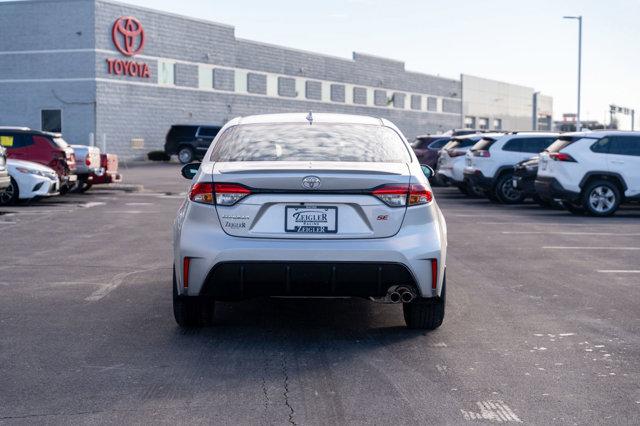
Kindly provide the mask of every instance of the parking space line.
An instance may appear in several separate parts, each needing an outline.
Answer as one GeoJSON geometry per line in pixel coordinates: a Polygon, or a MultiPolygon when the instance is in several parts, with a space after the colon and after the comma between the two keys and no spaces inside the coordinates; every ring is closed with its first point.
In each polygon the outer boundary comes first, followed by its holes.
{"type": "Polygon", "coordinates": [[[640,250],[640,247],[626,247],[622,246],[616,247],[609,247],[603,246],[597,247],[563,246],[543,246],[542,249],[548,249],[571,250],[640,250]]]}
{"type": "Polygon", "coordinates": [[[517,235],[530,234],[541,234],[564,235],[583,235],[606,236],[640,236],[640,233],[622,233],[600,232],[583,232],[551,231],[502,231],[501,234],[513,234],[517,235]]]}
{"type": "Polygon", "coordinates": [[[609,227],[614,226],[619,228],[620,224],[612,223],[576,223],[548,222],[543,221],[535,222],[522,222],[518,221],[508,222],[491,222],[487,221],[485,222],[473,222],[473,224],[492,225],[515,225],[519,226],[524,225],[552,226],[585,226],[593,228],[598,227],[609,227]]]}
{"type": "Polygon", "coordinates": [[[640,270],[597,270],[598,273],[612,273],[631,274],[640,274],[640,270]]]}

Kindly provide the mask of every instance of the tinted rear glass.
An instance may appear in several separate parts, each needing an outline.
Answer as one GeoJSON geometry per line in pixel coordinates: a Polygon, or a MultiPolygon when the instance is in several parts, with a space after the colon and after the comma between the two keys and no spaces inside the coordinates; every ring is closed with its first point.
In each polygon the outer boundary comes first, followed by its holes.
{"type": "Polygon", "coordinates": [[[198,131],[198,135],[204,136],[215,137],[219,131],[221,127],[200,127],[198,131]]]}
{"type": "Polygon", "coordinates": [[[482,138],[470,149],[475,150],[488,150],[491,145],[495,142],[495,139],[491,138],[482,138]]]}
{"type": "Polygon", "coordinates": [[[552,144],[545,149],[545,151],[550,152],[559,152],[577,140],[581,138],[578,137],[563,137],[556,139],[552,144]]]}
{"type": "Polygon", "coordinates": [[[448,138],[440,138],[442,139],[438,139],[431,143],[429,146],[430,149],[439,149],[443,148],[446,143],[451,139],[448,138]]]}
{"type": "Polygon", "coordinates": [[[175,138],[179,138],[192,137],[196,134],[197,126],[172,126],[169,132],[168,136],[175,138]]]}
{"type": "Polygon", "coordinates": [[[272,123],[268,124],[253,124],[239,125],[229,129],[220,137],[213,150],[211,157],[212,161],[232,162],[239,161],[328,161],[351,162],[411,162],[411,157],[401,137],[393,130],[385,126],[356,124],[334,124],[320,123],[311,125],[295,123],[272,123]]]}

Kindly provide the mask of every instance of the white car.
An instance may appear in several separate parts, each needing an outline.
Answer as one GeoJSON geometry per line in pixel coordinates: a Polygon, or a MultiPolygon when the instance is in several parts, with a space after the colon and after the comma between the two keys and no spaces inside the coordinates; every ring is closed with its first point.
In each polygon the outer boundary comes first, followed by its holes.
{"type": "Polygon", "coordinates": [[[467,195],[481,195],[477,188],[468,186],[464,179],[465,155],[471,147],[484,137],[498,137],[504,133],[486,133],[484,134],[472,134],[454,137],[444,146],[440,153],[437,166],[436,173],[439,179],[452,185],[457,187],[463,193],[467,195]]]}
{"type": "Polygon", "coordinates": [[[543,197],[560,200],[566,208],[574,213],[587,213],[597,216],[607,216],[613,214],[624,201],[640,201],[640,132],[595,131],[563,134],[541,154],[535,185],[536,191],[543,197]]]}
{"type": "Polygon", "coordinates": [[[502,135],[483,135],[482,139],[466,152],[465,157],[464,179],[468,187],[475,187],[479,188],[492,199],[505,203],[518,203],[523,201],[526,195],[522,190],[514,187],[513,182],[514,166],[518,163],[540,153],[556,140],[558,133],[527,132],[514,132],[502,135]]]}
{"type": "Polygon", "coordinates": [[[386,119],[352,115],[292,113],[244,117],[230,120],[217,135],[200,164],[189,164],[182,168],[183,177],[192,179],[192,186],[178,213],[174,226],[174,270],[173,303],[175,319],[180,326],[202,325],[211,322],[215,300],[229,301],[260,296],[293,297],[361,297],[384,303],[402,303],[406,325],[411,328],[436,329],[444,319],[446,279],[445,275],[447,236],[444,218],[434,198],[428,179],[434,171],[427,166],[422,167],[399,129],[386,119]]]}
{"type": "Polygon", "coordinates": [[[7,167],[11,181],[10,185],[2,191],[0,191],[0,205],[8,205],[16,203],[20,199],[32,199],[38,197],[45,197],[59,195],[60,185],[58,176],[54,170],[46,166],[34,162],[12,159],[7,159],[7,167]]]}

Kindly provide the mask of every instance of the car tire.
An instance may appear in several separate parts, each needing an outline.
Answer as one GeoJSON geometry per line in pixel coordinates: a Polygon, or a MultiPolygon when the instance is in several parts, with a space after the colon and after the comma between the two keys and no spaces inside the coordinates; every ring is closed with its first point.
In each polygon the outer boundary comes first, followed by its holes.
{"type": "Polygon", "coordinates": [[[458,190],[463,194],[465,195],[469,195],[469,191],[467,186],[464,183],[463,185],[457,186],[458,190]]]}
{"type": "Polygon", "coordinates": [[[526,196],[523,192],[513,187],[513,173],[505,173],[499,177],[495,185],[495,197],[501,202],[505,204],[518,204],[523,202],[526,196]]]}
{"type": "Polygon", "coordinates": [[[18,201],[19,197],[19,188],[16,181],[11,177],[10,181],[10,185],[2,191],[0,193],[0,205],[13,205],[18,201]]]}
{"type": "Polygon", "coordinates": [[[89,190],[92,186],[92,183],[89,182],[85,179],[81,179],[83,180],[79,180],[73,190],[73,192],[78,193],[84,193],[89,190]]]}
{"type": "Polygon", "coordinates": [[[180,327],[185,328],[212,325],[214,318],[215,306],[215,302],[211,299],[200,296],[179,296],[177,290],[177,283],[174,265],[173,282],[173,310],[175,321],[180,327]]]}
{"type": "Polygon", "coordinates": [[[184,146],[180,147],[177,153],[178,159],[179,160],[181,164],[188,164],[192,162],[193,162],[194,158],[195,158],[194,151],[191,147],[187,146],[184,146]]]}
{"type": "Polygon", "coordinates": [[[442,325],[445,313],[446,295],[446,274],[445,276],[442,289],[441,296],[437,298],[417,298],[412,302],[403,304],[403,312],[406,326],[411,329],[435,330],[442,325]]]}
{"type": "Polygon", "coordinates": [[[588,215],[603,217],[613,215],[617,210],[621,201],[621,193],[619,189],[613,182],[605,180],[596,180],[587,185],[583,191],[582,196],[582,207],[588,215]]]}

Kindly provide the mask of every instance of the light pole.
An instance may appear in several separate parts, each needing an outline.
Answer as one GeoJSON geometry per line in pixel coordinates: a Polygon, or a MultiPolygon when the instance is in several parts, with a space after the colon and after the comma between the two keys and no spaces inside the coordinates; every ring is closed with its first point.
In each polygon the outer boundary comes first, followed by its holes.
{"type": "Polygon", "coordinates": [[[580,107],[581,103],[581,73],[582,39],[582,15],[578,16],[564,16],[563,19],[574,19],[578,20],[579,26],[578,54],[578,68],[577,101],[576,131],[581,131],[580,107]]]}

